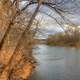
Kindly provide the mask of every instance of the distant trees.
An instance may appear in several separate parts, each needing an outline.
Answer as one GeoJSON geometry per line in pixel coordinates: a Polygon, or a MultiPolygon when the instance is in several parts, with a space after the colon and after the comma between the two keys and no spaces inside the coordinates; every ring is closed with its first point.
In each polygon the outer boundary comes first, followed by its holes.
{"type": "Polygon", "coordinates": [[[48,39],[47,40],[47,44],[50,45],[63,46],[70,46],[79,47],[80,45],[80,35],[79,37],[80,33],[80,29],[75,25],[67,25],[67,28],[64,30],[68,33],[67,34],[64,32],[58,33],[53,35],[49,35],[48,39]]]}

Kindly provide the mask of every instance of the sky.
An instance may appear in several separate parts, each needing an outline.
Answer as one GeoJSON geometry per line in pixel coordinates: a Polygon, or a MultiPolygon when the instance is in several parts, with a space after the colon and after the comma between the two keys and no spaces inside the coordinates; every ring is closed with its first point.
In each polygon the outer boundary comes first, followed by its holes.
{"type": "MultiPolygon", "coordinates": [[[[62,32],[63,30],[62,28],[60,28],[60,25],[57,24],[56,21],[49,17],[50,17],[42,13],[39,13],[37,16],[38,17],[38,19],[42,17],[44,19],[42,21],[41,24],[43,24],[41,25],[41,31],[42,31],[42,33],[40,33],[40,36],[38,38],[47,38],[49,34],[54,34],[58,32],[62,32]]],[[[72,21],[74,23],[78,25],[80,25],[80,9],[79,8],[80,8],[80,0],[64,0],[64,3],[61,4],[61,8],[64,8],[65,10],[71,10],[69,12],[71,12],[72,14],[65,14],[66,18],[70,19],[70,21],[72,21]],[[73,3],[73,1],[75,2],[73,3]],[[76,6],[77,5],[77,6],[76,6]]],[[[42,12],[46,12],[48,14],[59,20],[58,21],[61,20],[61,17],[57,13],[51,11],[49,8],[46,7],[46,8],[44,8],[42,6],[43,10],[41,8],[42,12]],[[46,11],[47,11],[47,12],[46,11]]]]}
{"type": "MultiPolygon", "coordinates": [[[[55,20],[50,17],[51,16],[57,19],[59,21],[61,21],[61,17],[54,11],[53,11],[47,7],[45,6],[41,6],[40,9],[40,11],[36,17],[37,20],[40,20],[40,28],[41,32],[37,34],[40,36],[37,38],[47,38],[49,34],[54,34],[58,32],[62,32],[63,31],[61,27],[59,27],[61,26],[57,24],[55,20]],[[47,14],[50,15],[50,16],[45,15],[47,14]],[[44,14],[45,12],[46,14],[44,14]]],[[[70,12],[70,14],[68,13],[63,14],[67,19],[71,19],[69,20],[75,23],[75,24],[80,25],[80,0],[64,0],[64,2],[62,2],[62,3],[58,5],[60,9],[66,10],[66,11],[70,12]]],[[[28,10],[30,11],[34,11],[35,7],[33,4],[32,6],[30,6],[28,10]]],[[[19,4],[21,4],[20,8],[21,7],[26,6],[24,5],[28,2],[23,2],[19,4]]],[[[56,1],[60,2],[63,0],[58,0],[56,1]]]]}

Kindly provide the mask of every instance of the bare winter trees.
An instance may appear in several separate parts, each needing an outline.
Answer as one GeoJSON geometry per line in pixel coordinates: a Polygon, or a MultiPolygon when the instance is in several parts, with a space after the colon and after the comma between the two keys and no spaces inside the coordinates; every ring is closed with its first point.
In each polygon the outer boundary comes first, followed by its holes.
{"type": "MultiPolygon", "coordinates": [[[[58,14],[62,17],[63,20],[64,18],[65,17],[61,14],[65,12],[65,10],[59,6],[61,6],[61,4],[65,1],[63,0],[60,1],[56,0],[0,0],[0,80],[21,80],[19,79],[23,80],[27,78],[31,72],[33,66],[32,63],[34,62],[33,59],[31,52],[32,47],[32,43],[33,35],[32,37],[31,27],[33,23],[36,16],[41,9],[42,9],[46,12],[44,7],[47,7],[58,14]],[[21,9],[20,7],[20,3],[24,2],[22,1],[26,1],[25,7],[24,5],[21,9]]],[[[56,19],[52,17],[52,18],[56,20],[56,19]]]]}

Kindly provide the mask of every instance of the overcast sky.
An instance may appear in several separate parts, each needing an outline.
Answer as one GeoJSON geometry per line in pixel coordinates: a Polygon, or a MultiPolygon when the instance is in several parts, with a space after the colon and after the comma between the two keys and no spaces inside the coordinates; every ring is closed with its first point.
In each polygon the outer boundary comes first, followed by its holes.
{"type": "MultiPolygon", "coordinates": [[[[43,6],[41,6],[40,11],[36,17],[38,20],[41,20],[41,25],[40,25],[42,32],[40,35],[40,39],[41,38],[47,37],[48,34],[54,34],[54,33],[63,31],[60,27],[56,22],[55,20],[48,16],[43,13],[45,13],[52,16],[58,20],[59,21],[61,21],[61,17],[54,11],[53,11],[47,7],[43,6]]],[[[65,13],[64,16],[67,16],[65,17],[69,19],[76,24],[80,25],[80,0],[64,0],[64,2],[63,2],[57,6],[60,6],[58,7],[69,12],[73,14],[71,14],[65,13]]],[[[34,11],[35,7],[33,4],[32,6],[29,6],[31,7],[27,10],[31,11],[34,11]]],[[[25,6],[26,2],[22,2],[24,3],[20,3],[22,4],[21,7],[24,6],[25,6]]],[[[61,0],[58,0],[58,2],[61,2],[61,0]]]]}
{"type": "MultiPolygon", "coordinates": [[[[67,13],[63,15],[67,16],[65,17],[71,20],[73,22],[78,25],[80,25],[80,0],[63,0],[65,1],[61,4],[61,8],[63,8],[63,9],[68,11],[72,13],[73,14],[67,14],[67,13]]],[[[41,35],[40,33],[40,38],[42,38],[45,37],[43,38],[47,37],[48,34],[54,34],[54,33],[63,31],[60,27],[56,22],[56,21],[51,18],[48,16],[42,13],[40,13],[36,16],[39,18],[43,17],[41,18],[43,18],[41,24],[42,24],[41,27],[42,32],[43,31],[41,35]]],[[[61,17],[56,13],[52,11],[48,8],[47,7],[43,8],[43,6],[41,10],[43,12],[45,12],[50,15],[57,19],[59,20],[57,21],[61,20],[61,17]]]]}

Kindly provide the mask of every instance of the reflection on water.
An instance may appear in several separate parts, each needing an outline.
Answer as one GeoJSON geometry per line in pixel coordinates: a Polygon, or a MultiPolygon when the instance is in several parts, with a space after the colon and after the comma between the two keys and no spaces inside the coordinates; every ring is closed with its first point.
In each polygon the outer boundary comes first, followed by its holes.
{"type": "Polygon", "coordinates": [[[34,56],[37,60],[39,64],[36,68],[32,75],[31,74],[30,80],[80,80],[80,49],[73,48],[57,47],[52,47],[44,45],[37,45],[33,51],[33,54],[34,56]]]}

